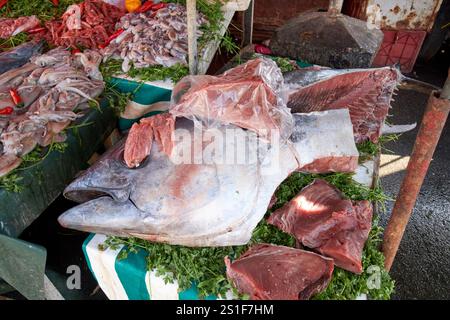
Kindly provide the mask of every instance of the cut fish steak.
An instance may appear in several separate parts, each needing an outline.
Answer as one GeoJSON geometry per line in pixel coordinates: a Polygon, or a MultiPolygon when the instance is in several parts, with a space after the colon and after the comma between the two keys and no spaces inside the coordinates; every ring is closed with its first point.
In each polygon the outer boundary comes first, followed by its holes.
{"type": "Polygon", "coordinates": [[[334,259],[336,265],[351,272],[362,273],[362,265],[361,261],[364,245],[370,231],[372,218],[372,207],[369,201],[352,201],[344,198],[343,194],[337,189],[324,180],[318,179],[304,188],[297,196],[284,206],[274,212],[268,219],[269,223],[294,236],[302,244],[334,259]]]}
{"type": "Polygon", "coordinates": [[[295,113],[303,113],[335,109],[348,108],[351,115],[356,143],[368,140],[377,142],[380,135],[381,128],[390,107],[393,92],[400,80],[401,74],[397,69],[390,67],[367,69],[347,69],[339,70],[314,67],[296,70],[285,74],[284,79],[289,92],[288,107],[295,113]]]}
{"type": "Polygon", "coordinates": [[[125,144],[124,159],[129,168],[138,167],[143,160],[150,154],[152,144],[154,139],[158,144],[160,149],[170,157],[173,147],[173,135],[175,120],[170,113],[166,113],[162,114],[159,114],[152,117],[142,119],[139,123],[135,123],[130,130],[125,144]]]}
{"type": "MultiPolygon", "coordinates": [[[[200,140],[200,147],[194,137],[194,123],[190,120],[178,118],[174,135],[174,148],[170,157],[161,150],[158,142],[152,145],[149,157],[136,169],[130,169],[124,164],[123,157],[124,142],[118,145],[104,156],[93,166],[67,187],[64,193],[67,198],[84,203],[71,209],[59,217],[60,224],[66,227],[86,231],[121,236],[133,236],[156,242],[190,246],[217,246],[240,245],[248,242],[256,225],[263,217],[276,188],[298,165],[294,153],[288,143],[281,144],[278,152],[274,152],[270,145],[259,138],[254,133],[231,125],[200,131],[206,141],[200,140]],[[218,134],[224,136],[228,128],[248,140],[248,159],[252,159],[251,154],[256,154],[254,161],[227,164],[218,152],[208,153],[212,143],[217,145],[217,140],[211,138],[218,134]]],[[[217,147],[237,148],[234,138],[224,140],[217,147]]]]}
{"type": "Polygon", "coordinates": [[[218,76],[186,76],[173,89],[170,111],[175,117],[186,117],[200,122],[209,127],[214,127],[217,123],[232,124],[254,131],[260,136],[269,139],[271,134],[276,131],[281,136],[286,139],[291,135],[293,123],[292,117],[284,101],[278,96],[283,86],[283,77],[275,62],[269,59],[259,58],[233,68],[218,76]]]}
{"type": "Polygon", "coordinates": [[[227,269],[227,276],[241,293],[248,294],[252,300],[305,300],[318,293],[327,287],[331,279],[333,271],[333,260],[305,250],[267,244],[258,244],[252,246],[249,250],[236,260],[232,262],[226,256],[225,261],[227,269]]]}
{"type": "Polygon", "coordinates": [[[313,173],[340,172],[353,172],[357,169],[359,154],[353,136],[353,129],[348,109],[339,109],[320,112],[300,113],[293,114],[295,124],[293,132],[290,138],[297,152],[297,158],[299,161],[299,166],[298,171],[313,173]]]}

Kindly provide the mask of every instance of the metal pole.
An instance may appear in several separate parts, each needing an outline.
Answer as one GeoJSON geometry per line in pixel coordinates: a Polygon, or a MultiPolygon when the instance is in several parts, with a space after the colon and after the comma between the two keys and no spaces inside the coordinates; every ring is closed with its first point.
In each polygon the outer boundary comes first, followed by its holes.
{"type": "Polygon", "coordinates": [[[429,167],[430,163],[450,110],[450,78],[448,78],[445,85],[439,96],[438,92],[433,91],[429,99],[415,143],[408,165],[405,177],[403,181],[384,235],[383,250],[385,257],[385,266],[386,270],[390,270],[397,252],[407,224],[410,218],[419,192],[429,167]]]}
{"type": "Polygon", "coordinates": [[[197,74],[198,66],[197,42],[197,36],[196,29],[197,31],[196,14],[196,0],[186,0],[187,16],[187,21],[188,43],[188,50],[189,68],[190,74],[197,74]]]}

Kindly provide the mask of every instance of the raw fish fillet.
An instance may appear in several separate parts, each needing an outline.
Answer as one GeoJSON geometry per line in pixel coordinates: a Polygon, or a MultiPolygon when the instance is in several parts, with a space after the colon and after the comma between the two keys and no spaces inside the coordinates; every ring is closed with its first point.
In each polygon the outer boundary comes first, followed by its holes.
{"type": "Polygon", "coordinates": [[[377,142],[380,135],[381,128],[390,107],[393,92],[400,80],[401,75],[398,70],[392,67],[368,69],[346,69],[340,70],[320,68],[307,68],[297,70],[284,74],[285,83],[289,93],[288,106],[293,113],[303,113],[335,109],[348,108],[350,112],[356,143],[368,140],[377,142]]]}
{"type": "Polygon", "coordinates": [[[129,168],[138,167],[143,160],[150,154],[153,141],[154,140],[159,144],[159,148],[169,156],[170,156],[173,148],[173,144],[172,137],[174,129],[175,121],[170,113],[163,113],[165,114],[160,114],[147,118],[141,119],[139,123],[135,123],[130,130],[125,144],[124,159],[129,168]]]}
{"type": "Polygon", "coordinates": [[[333,260],[324,257],[314,253],[298,249],[268,244],[259,244],[251,246],[249,250],[236,260],[232,262],[226,256],[225,261],[227,268],[227,276],[234,284],[237,289],[242,293],[248,294],[252,300],[305,300],[326,288],[331,279],[333,271],[333,260]]]}
{"type": "Polygon", "coordinates": [[[298,195],[283,207],[275,211],[268,219],[269,223],[292,235],[302,244],[334,259],[336,265],[351,272],[362,273],[362,265],[361,261],[363,248],[371,227],[372,215],[372,205],[367,201],[352,201],[344,198],[341,192],[324,180],[316,179],[313,183],[302,189],[298,195]]]}

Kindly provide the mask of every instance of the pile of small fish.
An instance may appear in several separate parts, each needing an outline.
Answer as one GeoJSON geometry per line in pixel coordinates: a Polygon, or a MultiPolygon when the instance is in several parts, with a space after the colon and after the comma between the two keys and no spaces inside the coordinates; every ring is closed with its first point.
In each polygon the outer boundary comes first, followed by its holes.
{"type": "Polygon", "coordinates": [[[32,57],[30,62],[19,68],[13,69],[4,73],[0,76],[0,177],[6,175],[21,164],[23,156],[30,152],[38,145],[44,147],[49,145],[53,142],[60,142],[65,140],[65,135],[63,131],[71,122],[81,116],[83,112],[79,112],[89,108],[87,102],[100,95],[104,89],[104,83],[98,68],[102,57],[95,51],[86,50],[82,53],[72,54],[64,48],[60,47],[43,54],[32,57]]]}
{"type": "MultiPolygon", "coordinates": [[[[105,60],[111,57],[123,59],[122,70],[126,73],[131,67],[131,63],[137,68],[147,67],[153,65],[162,65],[168,67],[178,63],[187,64],[187,15],[185,6],[174,4],[168,4],[142,13],[131,13],[123,16],[115,28],[122,33],[107,46],[102,52],[105,60]]],[[[207,23],[207,19],[200,12],[197,16],[197,24],[200,25],[207,23]]],[[[199,31],[197,36],[201,36],[201,31],[199,31]]]]}
{"type": "Polygon", "coordinates": [[[39,19],[35,16],[28,16],[30,17],[8,18],[0,18],[0,39],[6,39],[10,37],[18,34],[32,29],[38,27],[40,23],[39,19]]]}
{"type": "Polygon", "coordinates": [[[45,26],[48,30],[45,37],[48,42],[56,46],[62,46],[75,48],[80,47],[95,49],[107,42],[110,36],[114,31],[114,27],[117,21],[126,13],[117,7],[104,2],[100,0],[87,0],[77,5],[72,5],[67,8],[61,19],[56,19],[45,23],[45,26]]]}

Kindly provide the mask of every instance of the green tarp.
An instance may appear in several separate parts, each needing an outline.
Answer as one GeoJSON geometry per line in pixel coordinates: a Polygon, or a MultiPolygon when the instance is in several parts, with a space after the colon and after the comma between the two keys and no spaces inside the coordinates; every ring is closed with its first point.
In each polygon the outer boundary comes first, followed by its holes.
{"type": "Polygon", "coordinates": [[[115,127],[116,123],[113,110],[107,106],[106,101],[102,101],[100,110],[93,110],[71,125],[73,128],[68,130],[65,150],[61,152],[54,150],[42,161],[30,168],[16,173],[23,179],[19,182],[23,186],[23,190],[17,193],[9,192],[4,189],[0,189],[0,277],[28,299],[44,299],[43,285],[45,268],[46,254],[45,248],[23,241],[16,239],[61,193],[67,184],[71,182],[76,174],[81,170],[87,168],[87,162],[115,127]]]}

